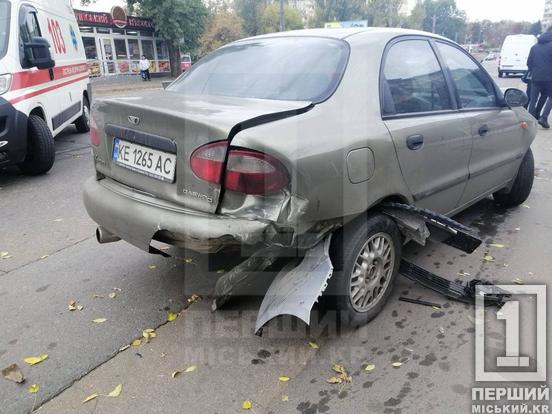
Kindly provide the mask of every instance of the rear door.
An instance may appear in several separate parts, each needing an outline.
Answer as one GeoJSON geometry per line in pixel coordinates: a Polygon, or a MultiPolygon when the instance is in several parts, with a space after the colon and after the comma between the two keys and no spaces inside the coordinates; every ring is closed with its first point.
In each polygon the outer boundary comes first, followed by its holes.
{"type": "Polygon", "coordinates": [[[447,213],[455,209],[463,192],[468,176],[468,165],[472,144],[472,134],[466,119],[459,114],[448,83],[430,41],[425,38],[417,37],[398,41],[388,46],[382,69],[381,84],[382,112],[385,123],[393,138],[403,175],[417,205],[442,213],[447,213]]]}
{"type": "Polygon", "coordinates": [[[473,151],[469,165],[470,176],[460,204],[466,204],[495,189],[501,188],[507,181],[514,177],[519,166],[525,147],[522,142],[523,132],[520,126],[520,121],[514,111],[502,105],[493,81],[485,70],[470,56],[457,46],[439,41],[435,43],[439,52],[454,84],[456,94],[461,111],[469,122],[473,139],[473,151]]]}

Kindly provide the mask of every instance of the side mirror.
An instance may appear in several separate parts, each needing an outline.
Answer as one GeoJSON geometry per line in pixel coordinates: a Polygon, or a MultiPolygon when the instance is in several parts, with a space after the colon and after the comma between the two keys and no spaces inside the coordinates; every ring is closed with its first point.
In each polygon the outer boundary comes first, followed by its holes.
{"type": "Polygon", "coordinates": [[[45,39],[41,37],[33,37],[31,42],[24,44],[25,55],[31,67],[36,67],[39,69],[49,69],[55,67],[55,62],[52,58],[50,50],[50,46],[49,42],[45,39]]]}
{"type": "Polygon", "coordinates": [[[162,81],[162,86],[164,90],[168,88],[167,87],[171,84],[172,84],[173,81],[162,81]]]}
{"type": "Polygon", "coordinates": [[[504,93],[504,100],[507,106],[511,108],[516,107],[523,107],[527,105],[528,101],[528,97],[526,93],[521,90],[514,88],[508,88],[504,93]]]}

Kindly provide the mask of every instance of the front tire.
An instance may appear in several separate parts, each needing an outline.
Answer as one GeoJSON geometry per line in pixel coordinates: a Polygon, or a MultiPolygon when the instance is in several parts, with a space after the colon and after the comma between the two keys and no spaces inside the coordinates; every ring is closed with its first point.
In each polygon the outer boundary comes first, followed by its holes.
{"type": "Polygon", "coordinates": [[[90,105],[87,97],[83,97],[83,112],[81,116],[74,122],[76,128],[79,133],[88,133],[90,130],[90,105]]]}
{"type": "Polygon", "coordinates": [[[25,160],[18,165],[21,171],[27,175],[39,175],[47,173],[53,166],[55,159],[55,147],[52,133],[44,120],[40,117],[36,115],[30,115],[28,121],[28,133],[27,154],[25,160]]]}
{"type": "Polygon", "coordinates": [[[324,298],[324,302],[327,307],[338,312],[339,320],[344,321],[351,327],[355,328],[366,324],[376,316],[381,311],[391,292],[397,275],[401,259],[401,235],[396,225],[389,217],[382,215],[375,215],[361,221],[356,221],[342,229],[334,235],[330,251],[330,255],[334,268],[334,274],[330,280],[327,292],[324,298]]]}
{"type": "Polygon", "coordinates": [[[529,148],[521,164],[510,192],[506,192],[500,191],[493,194],[495,201],[501,205],[507,207],[514,207],[523,204],[528,198],[532,189],[534,181],[534,157],[531,149],[529,148]]]}

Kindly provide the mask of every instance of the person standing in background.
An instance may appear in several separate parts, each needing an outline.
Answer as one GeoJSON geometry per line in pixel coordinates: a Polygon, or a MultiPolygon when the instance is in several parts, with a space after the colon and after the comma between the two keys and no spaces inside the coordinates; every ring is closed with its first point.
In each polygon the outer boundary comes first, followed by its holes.
{"type": "Polygon", "coordinates": [[[552,25],[547,31],[539,37],[537,44],[532,47],[529,55],[527,64],[532,77],[531,82],[531,91],[529,111],[538,121],[541,126],[546,129],[550,128],[548,118],[552,109],[552,25]],[[548,99],[541,114],[537,112],[537,105],[541,94],[544,99],[548,99]]]}
{"type": "Polygon", "coordinates": [[[143,55],[139,63],[142,79],[145,81],[151,81],[150,72],[149,70],[150,66],[150,61],[145,57],[147,56],[143,55]]]}

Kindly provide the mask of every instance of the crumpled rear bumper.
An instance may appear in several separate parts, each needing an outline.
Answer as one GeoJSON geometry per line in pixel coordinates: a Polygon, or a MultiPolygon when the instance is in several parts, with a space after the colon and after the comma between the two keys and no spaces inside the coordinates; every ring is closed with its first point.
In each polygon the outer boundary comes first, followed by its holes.
{"type": "Polygon", "coordinates": [[[84,192],[84,203],[89,215],[98,225],[131,244],[148,252],[153,238],[158,240],[204,253],[215,252],[228,245],[243,244],[252,245],[269,242],[277,235],[270,222],[250,220],[204,213],[183,208],[135,191],[109,179],[98,181],[93,177],[86,182],[84,192]]]}

